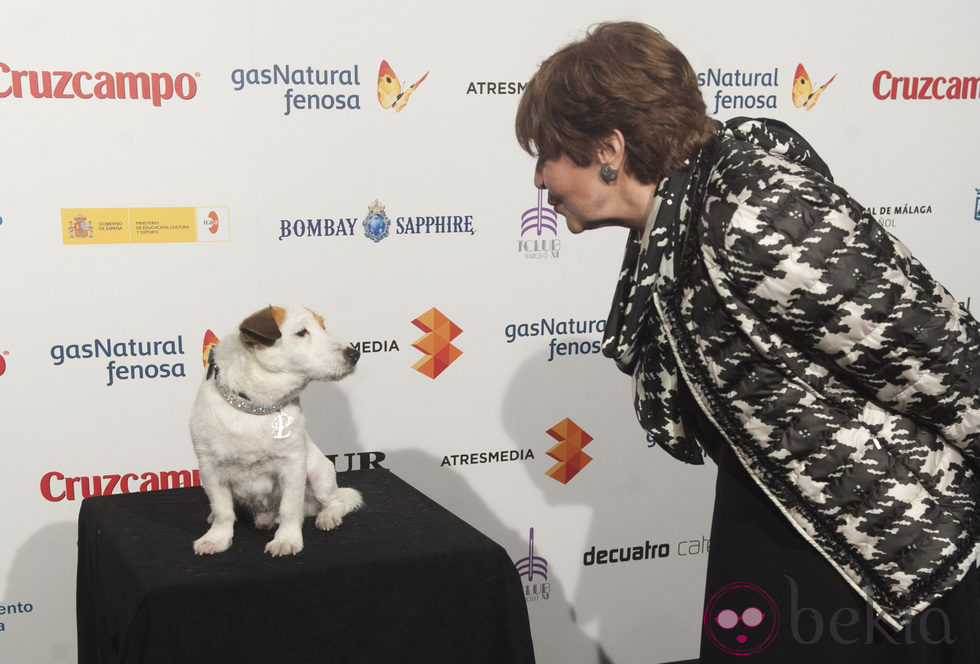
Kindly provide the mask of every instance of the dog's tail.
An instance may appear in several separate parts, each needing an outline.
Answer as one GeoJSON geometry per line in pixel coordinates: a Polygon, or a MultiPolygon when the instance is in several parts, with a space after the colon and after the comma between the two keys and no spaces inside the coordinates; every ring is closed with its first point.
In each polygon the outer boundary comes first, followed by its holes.
{"type": "Polygon", "coordinates": [[[341,487],[337,489],[336,500],[342,503],[346,508],[346,512],[348,513],[357,509],[363,505],[363,499],[361,493],[356,489],[345,487],[341,487]]]}

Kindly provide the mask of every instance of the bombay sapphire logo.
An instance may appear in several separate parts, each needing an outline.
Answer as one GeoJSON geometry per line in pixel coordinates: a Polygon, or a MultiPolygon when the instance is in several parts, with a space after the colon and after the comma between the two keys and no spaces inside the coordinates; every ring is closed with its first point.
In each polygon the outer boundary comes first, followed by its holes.
{"type": "Polygon", "coordinates": [[[550,596],[550,585],[547,581],[548,577],[548,562],[542,557],[534,554],[534,529],[530,527],[528,555],[516,561],[515,565],[521,578],[526,579],[525,588],[525,595],[526,601],[548,600],[550,596]]]}
{"type": "Polygon", "coordinates": [[[385,207],[376,199],[372,204],[368,206],[369,214],[363,221],[365,236],[377,243],[388,236],[390,228],[390,221],[385,212],[385,207]]]}
{"type": "Polygon", "coordinates": [[[976,192],[977,196],[975,203],[975,212],[974,219],[980,221],[980,188],[976,188],[976,192]]]}

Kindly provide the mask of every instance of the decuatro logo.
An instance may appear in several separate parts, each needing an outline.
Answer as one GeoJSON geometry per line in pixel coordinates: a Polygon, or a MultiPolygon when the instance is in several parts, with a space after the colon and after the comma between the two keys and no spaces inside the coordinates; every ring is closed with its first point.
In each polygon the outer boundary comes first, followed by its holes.
{"type": "Polygon", "coordinates": [[[106,100],[111,99],[151,100],[153,106],[161,106],[164,100],[178,99],[189,100],[196,96],[198,88],[196,79],[200,74],[181,73],[175,74],[168,73],[87,71],[17,69],[4,62],[0,62],[0,99],[11,98],[106,100]]]}
{"type": "Polygon", "coordinates": [[[107,359],[105,367],[108,374],[106,386],[114,386],[120,381],[137,379],[182,378],[186,377],[185,365],[182,360],[174,361],[177,357],[185,354],[182,335],[178,335],[174,338],[159,340],[148,340],[97,338],[85,343],[55,344],[50,349],[50,355],[55,366],[64,366],[73,360],[107,359]]]}

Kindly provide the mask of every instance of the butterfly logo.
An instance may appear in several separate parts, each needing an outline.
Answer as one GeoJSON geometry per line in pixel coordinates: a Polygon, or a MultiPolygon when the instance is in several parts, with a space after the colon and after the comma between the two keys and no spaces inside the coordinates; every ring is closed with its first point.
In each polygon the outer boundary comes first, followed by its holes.
{"type": "Polygon", "coordinates": [[[209,328],[205,333],[202,346],[202,359],[204,367],[208,367],[212,350],[219,342],[218,338],[209,328]]]}
{"type": "Polygon", "coordinates": [[[836,77],[836,73],[822,86],[814,91],[811,80],[807,72],[801,62],[796,69],[792,93],[794,105],[798,108],[804,108],[809,111],[816,103],[819,96],[836,77]]]}
{"type": "Polygon", "coordinates": [[[401,83],[386,60],[382,60],[379,70],[378,81],[378,99],[381,106],[386,109],[394,107],[396,113],[401,111],[406,105],[410,96],[426,78],[429,72],[425,73],[418,81],[402,91],[401,83]]]}

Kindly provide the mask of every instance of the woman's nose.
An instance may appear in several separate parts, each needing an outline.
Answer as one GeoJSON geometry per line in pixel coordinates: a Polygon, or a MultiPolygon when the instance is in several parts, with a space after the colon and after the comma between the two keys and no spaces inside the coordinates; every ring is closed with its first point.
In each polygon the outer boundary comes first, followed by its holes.
{"type": "Polygon", "coordinates": [[[543,175],[539,169],[534,174],[534,184],[537,189],[545,189],[543,175]]]}

